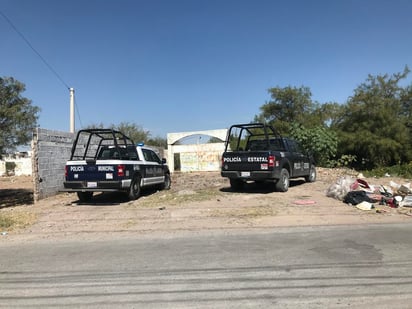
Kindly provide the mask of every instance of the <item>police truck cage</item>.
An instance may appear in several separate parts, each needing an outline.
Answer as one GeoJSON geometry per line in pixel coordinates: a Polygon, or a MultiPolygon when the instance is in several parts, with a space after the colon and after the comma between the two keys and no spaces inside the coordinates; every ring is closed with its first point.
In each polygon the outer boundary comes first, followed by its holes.
{"type": "Polygon", "coordinates": [[[110,129],[85,129],[79,131],[73,144],[71,154],[70,160],[79,160],[94,161],[98,159],[112,158],[116,155],[119,160],[127,160],[134,159],[129,156],[135,154],[135,142],[121,132],[110,129]]]}
{"type": "Polygon", "coordinates": [[[251,148],[255,150],[266,150],[271,148],[270,142],[276,139],[281,138],[281,135],[271,126],[260,123],[250,123],[248,124],[240,124],[232,125],[229,130],[226,141],[226,152],[235,151],[239,151],[250,150],[251,148]]]}

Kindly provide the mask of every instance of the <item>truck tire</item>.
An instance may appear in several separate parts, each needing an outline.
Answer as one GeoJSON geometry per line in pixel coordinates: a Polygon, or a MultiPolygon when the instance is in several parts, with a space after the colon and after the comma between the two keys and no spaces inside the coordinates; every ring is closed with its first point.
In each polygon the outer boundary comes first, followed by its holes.
{"type": "Polygon", "coordinates": [[[276,182],[275,187],[276,191],[285,192],[287,192],[289,187],[290,180],[289,177],[289,173],[287,169],[283,168],[282,169],[280,175],[280,179],[276,182]]]}
{"type": "Polygon", "coordinates": [[[313,165],[311,165],[310,171],[309,175],[305,176],[305,181],[308,182],[315,182],[316,180],[317,175],[316,171],[316,167],[313,165]]]}
{"type": "Polygon", "coordinates": [[[93,193],[94,192],[77,192],[77,195],[81,203],[82,202],[88,202],[92,199],[93,193]]]}
{"type": "Polygon", "coordinates": [[[166,174],[165,177],[164,182],[161,184],[160,189],[163,190],[169,190],[171,186],[171,179],[170,174],[166,174]]]}
{"type": "Polygon", "coordinates": [[[129,189],[128,196],[130,200],[135,200],[140,196],[141,190],[140,181],[141,183],[141,177],[139,176],[134,176],[129,189]]]}
{"type": "Polygon", "coordinates": [[[244,182],[243,181],[238,179],[230,178],[230,184],[232,191],[240,191],[242,190],[244,186],[244,182]]]}

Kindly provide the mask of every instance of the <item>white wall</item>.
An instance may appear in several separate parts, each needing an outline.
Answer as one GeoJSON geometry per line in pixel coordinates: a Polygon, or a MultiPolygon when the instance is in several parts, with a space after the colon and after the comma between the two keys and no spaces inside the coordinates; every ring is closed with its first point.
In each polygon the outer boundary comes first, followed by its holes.
{"type": "Polygon", "coordinates": [[[0,160],[0,176],[5,176],[6,174],[6,169],[5,162],[6,161],[0,160]]]}
{"type": "Polygon", "coordinates": [[[211,130],[173,133],[167,133],[168,149],[168,164],[171,171],[175,172],[174,161],[174,155],[178,153],[180,157],[180,170],[185,172],[192,171],[220,171],[221,157],[224,150],[224,142],[218,143],[213,143],[181,145],[175,145],[179,140],[189,136],[200,135],[206,135],[218,138],[223,141],[226,139],[227,129],[220,129],[216,130],[211,130]]]}
{"type": "Polygon", "coordinates": [[[14,162],[16,165],[14,169],[14,175],[19,176],[25,175],[30,176],[32,175],[32,161],[31,157],[27,157],[29,158],[17,158],[15,159],[11,158],[7,158],[4,160],[0,160],[0,176],[6,176],[7,173],[6,168],[6,162],[14,162]]]}
{"type": "Polygon", "coordinates": [[[180,170],[183,172],[198,171],[220,171],[220,166],[221,156],[224,150],[224,143],[208,143],[210,144],[187,145],[177,145],[173,146],[173,151],[180,154],[180,162],[181,166],[180,170]]]}

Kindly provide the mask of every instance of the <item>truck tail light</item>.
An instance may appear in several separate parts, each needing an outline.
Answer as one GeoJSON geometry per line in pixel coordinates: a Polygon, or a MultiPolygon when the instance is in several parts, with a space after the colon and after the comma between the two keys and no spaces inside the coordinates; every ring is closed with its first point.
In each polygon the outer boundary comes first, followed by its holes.
{"type": "Polygon", "coordinates": [[[65,169],[65,176],[67,179],[68,173],[68,168],[66,164],[65,169]]]}
{"type": "Polygon", "coordinates": [[[269,156],[268,157],[268,167],[274,167],[275,165],[275,156],[271,155],[269,156]]]}
{"type": "Polygon", "coordinates": [[[124,177],[125,175],[125,165],[118,165],[117,167],[117,171],[118,177],[124,177]]]}

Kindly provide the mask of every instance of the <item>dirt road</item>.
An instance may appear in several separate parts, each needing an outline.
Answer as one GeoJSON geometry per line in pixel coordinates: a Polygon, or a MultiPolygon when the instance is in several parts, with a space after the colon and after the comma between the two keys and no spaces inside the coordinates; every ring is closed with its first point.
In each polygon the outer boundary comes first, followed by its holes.
{"type": "MultiPolygon", "coordinates": [[[[31,191],[31,179],[27,177],[0,178],[0,214],[22,215],[31,219],[25,228],[1,231],[0,241],[29,241],[33,239],[56,240],[63,238],[78,239],[103,239],[109,237],[134,234],[145,235],[170,235],[189,232],[242,229],[269,229],[274,227],[377,223],[408,222],[412,220],[410,207],[397,209],[377,205],[372,211],[363,211],[326,196],[326,189],[341,176],[349,171],[324,169],[319,168],[318,179],[315,183],[305,183],[300,180],[292,181],[288,193],[273,192],[269,187],[259,187],[253,184],[248,184],[244,193],[231,192],[228,181],[216,173],[175,173],[172,178],[172,189],[168,191],[148,191],[136,201],[128,201],[122,194],[103,194],[95,196],[92,204],[80,204],[75,194],[63,193],[31,205],[28,201],[31,191]]],[[[366,179],[370,184],[389,184],[389,177],[380,179],[366,179]]],[[[406,180],[394,179],[399,182],[406,180]]]]}

